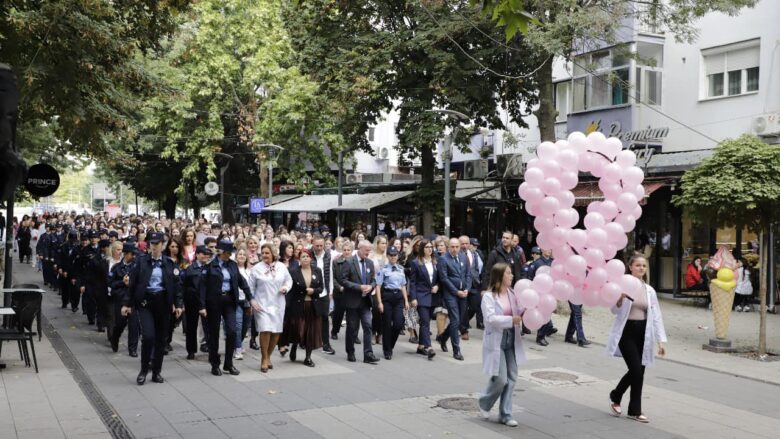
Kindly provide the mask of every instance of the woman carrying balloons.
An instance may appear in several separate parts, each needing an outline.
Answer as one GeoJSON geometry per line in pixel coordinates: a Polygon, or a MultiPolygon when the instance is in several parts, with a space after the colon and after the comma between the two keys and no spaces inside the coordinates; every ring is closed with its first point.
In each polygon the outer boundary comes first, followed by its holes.
{"type": "Polygon", "coordinates": [[[487,388],[478,401],[481,416],[485,419],[489,418],[491,409],[500,396],[499,415],[498,421],[510,427],[515,427],[519,424],[512,418],[512,395],[518,372],[518,364],[526,361],[521,335],[524,309],[520,308],[512,288],[513,273],[511,267],[504,263],[498,263],[493,266],[490,276],[489,286],[482,299],[481,306],[485,328],[483,339],[483,372],[490,377],[487,388]]]}
{"type": "Polygon", "coordinates": [[[623,287],[629,286],[632,291],[623,292],[611,310],[616,316],[607,344],[607,353],[612,356],[622,356],[628,368],[628,372],[623,376],[614,390],[610,392],[610,410],[614,416],[619,416],[623,413],[620,404],[625,391],[631,387],[628,417],[639,422],[646,423],[650,421],[641,411],[641,401],[644,371],[646,366],[651,366],[654,362],[653,342],[658,342],[658,356],[665,356],[665,344],[667,340],[659,304],[655,290],[644,282],[647,271],[647,260],[642,254],[636,254],[630,258],[628,265],[630,274],[640,282],[634,288],[627,282],[620,282],[623,287]]]}

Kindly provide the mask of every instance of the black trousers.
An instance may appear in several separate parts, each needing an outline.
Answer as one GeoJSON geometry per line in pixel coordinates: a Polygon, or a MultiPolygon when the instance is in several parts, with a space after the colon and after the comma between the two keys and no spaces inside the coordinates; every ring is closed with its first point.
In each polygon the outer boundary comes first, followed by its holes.
{"type": "Polygon", "coordinates": [[[103,287],[95,289],[95,297],[96,311],[95,315],[96,321],[96,326],[99,328],[104,328],[107,326],[109,317],[109,304],[108,293],[107,289],[103,287]]]}
{"type": "Polygon", "coordinates": [[[331,314],[332,322],[332,334],[339,334],[341,327],[346,311],[343,298],[339,296],[334,295],[334,306],[333,310],[331,314]]]}
{"type": "Polygon", "coordinates": [[[403,295],[399,292],[395,293],[383,292],[382,300],[384,309],[382,314],[383,334],[382,344],[384,354],[392,353],[401,331],[404,327],[403,302],[403,295]]]}
{"type": "Polygon", "coordinates": [[[61,299],[61,308],[67,308],[70,303],[71,298],[70,293],[70,281],[67,277],[63,275],[59,275],[58,280],[61,299]]]}
{"type": "Polygon", "coordinates": [[[642,365],[642,355],[644,347],[646,320],[637,321],[635,320],[628,320],[625,326],[620,340],[618,345],[622,354],[624,360],[628,368],[628,372],[623,376],[617,386],[610,394],[610,398],[615,403],[619,405],[624,394],[629,387],[631,388],[628,412],[628,416],[637,416],[642,414],[641,407],[641,399],[645,366],[642,365]]]}
{"type": "MultiPolygon", "coordinates": [[[[184,302],[185,311],[184,316],[184,320],[186,344],[186,349],[188,354],[195,354],[198,350],[198,323],[200,319],[204,323],[206,321],[201,319],[198,311],[200,306],[198,297],[185,297],[184,302]]],[[[203,325],[203,330],[204,334],[208,332],[207,325],[203,325]]]]}
{"type": "Polygon", "coordinates": [[[364,305],[359,308],[346,308],[347,324],[345,342],[345,349],[348,354],[355,354],[354,342],[358,334],[359,327],[362,326],[363,332],[363,340],[362,345],[364,354],[373,353],[372,344],[372,308],[364,305]]]}
{"type": "Polygon", "coordinates": [[[219,334],[221,320],[224,320],[226,339],[224,366],[225,370],[229,368],[233,365],[233,355],[235,347],[236,329],[236,321],[235,316],[236,310],[236,306],[232,295],[226,294],[215,298],[207,299],[206,304],[209,339],[208,337],[209,357],[209,361],[212,366],[219,366],[220,362],[220,356],[218,352],[220,339],[219,334]]]}
{"type": "Polygon", "coordinates": [[[565,340],[572,340],[576,331],[576,340],[581,343],[586,340],[582,323],[582,305],[576,305],[570,302],[569,303],[571,313],[565,336],[565,340]]]}
{"type": "Polygon", "coordinates": [[[68,279],[68,286],[70,297],[70,301],[71,309],[75,312],[77,309],[81,300],[81,295],[80,290],[78,286],[78,283],[74,284],[73,281],[75,279],[68,279]]]}
{"type": "Polygon", "coordinates": [[[139,337],[140,333],[138,313],[133,313],[128,316],[121,316],[122,301],[115,297],[114,300],[111,304],[112,322],[112,326],[110,326],[110,337],[118,341],[121,337],[126,327],[128,330],[128,352],[137,352],[139,337]]]}
{"type": "Polygon", "coordinates": [[[478,328],[483,327],[483,318],[481,308],[481,292],[478,290],[471,290],[467,298],[468,306],[468,312],[464,319],[465,323],[464,324],[466,329],[470,329],[470,320],[476,316],[476,324],[478,328]]]}
{"type": "Polygon", "coordinates": [[[417,305],[417,311],[419,315],[419,322],[418,345],[421,345],[425,347],[431,347],[430,324],[432,311],[430,306],[425,306],[417,305]]]}
{"type": "Polygon", "coordinates": [[[97,310],[97,301],[95,288],[88,284],[87,284],[83,295],[82,302],[83,310],[87,317],[90,324],[94,324],[97,310]]]}
{"type": "Polygon", "coordinates": [[[328,314],[327,313],[323,316],[320,316],[321,324],[321,334],[322,344],[323,348],[330,346],[330,323],[328,314]]]}
{"type": "Polygon", "coordinates": [[[164,357],[163,353],[166,345],[166,337],[172,309],[168,303],[165,291],[159,293],[147,295],[145,301],[138,309],[138,315],[142,339],[141,360],[141,371],[147,371],[151,368],[152,372],[160,373],[164,357]]]}

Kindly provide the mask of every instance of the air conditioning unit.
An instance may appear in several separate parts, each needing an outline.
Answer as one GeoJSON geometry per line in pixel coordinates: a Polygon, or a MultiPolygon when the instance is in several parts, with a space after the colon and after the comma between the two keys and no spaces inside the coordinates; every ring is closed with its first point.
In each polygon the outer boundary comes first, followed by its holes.
{"type": "Polygon", "coordinates": [[[362,183],[363,181],[363,175],[361,174],[350,174],[346,176],[346,183],[349,184],[355,184],[362,183]]]}
{"type": "Polygon", "coordinates": [[[754,117],[751,122],[751,132],[756,135],[763,136],[771,136],[780,134],[780,115],[777,113],[768,113],[760,115],[754,117]]]}
{"type": "Polygon", "coordinates": [[[523,158],[521,154],[506,154],[502,155],[498,155],[496,165],[499,178],[508,178],[517,179],[523,177],[524,167],[523,158]]]}
{"type": "Polygon", "coordinates": [[[483,179],[487,176],[488,170],[488,161],[483,159],[478,160],[473,160],[464,162],[464,179],[471,180],[479,179],[483,179]]]}
{"type": "Polygon", "coordinates": [[[388,147],[378,147],[376,151],[376,159],[379,160],[385,160],[389,158],[389,154],[390,152],[388,147]]]}

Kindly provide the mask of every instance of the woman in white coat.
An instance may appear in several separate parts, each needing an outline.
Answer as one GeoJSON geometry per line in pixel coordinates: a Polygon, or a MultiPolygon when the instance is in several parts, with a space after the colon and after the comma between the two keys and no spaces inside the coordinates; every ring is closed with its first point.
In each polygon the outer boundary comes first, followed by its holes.
{"type": "Polygon", "coordinates": [[[623,413],[620,404],[623,396],[627,389],[631,387],[628,417],[644,424],[650,421],[641,411],[641,402],[643,379],[645,367],[654,364],[653,343],[658,342],[658,356],[665,356],[665,344],[667,340],[659,304],[655,290],[644,282],[648,264],[644,255],[636,254],[629,259],[628,268],[631,275],[641,280],[643,288],[633,299],[624,293],[611,309],[616,316],[607,344],[607,353],[612,356],[623,357],[629,371],[624,375],[614,390],[610,392],[610,408],[613,416],[619,416],[623,413]]]}
{"type": "Polygon", "coordinates": [[[260,333],[261,363],[261,372],[266,372],[273,367],[271,363],[271,355],[279,339],[283,329],[283,322],[286,303],[285,296],[292,286],[292,279],[287,269],[283,263],[276,261],[271,244],[263,244],[261,248],[261,261],[252,267],[250,274],[250,286],[252,294],[259,304],[261,309],[254,314],[257,329],[260,333]]]}
{"type": "Polygon", "coordinates": [[[500,396],[499,415],[498,421],[508,426],[515,427],[519,424],[512,418],[512,394],[517,377],[518,365],[526,361],[521,338],[522,332],[522,309],[518,307],[512,287],[513,272],[510,266],[504,263],[497,263],[492,269],[490,275],[489,290],[484,293],[481,306],[485,328],[483,338],[483,372],[490,377],[487,388],[478,401],[480,412],[483,418],[487,419],[491,409],[500,396]]]}

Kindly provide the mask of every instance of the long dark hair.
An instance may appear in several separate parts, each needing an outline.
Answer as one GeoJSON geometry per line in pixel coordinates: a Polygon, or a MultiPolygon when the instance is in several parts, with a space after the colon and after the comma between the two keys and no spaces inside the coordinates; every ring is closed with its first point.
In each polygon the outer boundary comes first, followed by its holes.
{"type": "Polygon", "coordinates": [[[499,295],[503,293],[501,286],[503,282],[503,277],[509,265],[505,263],[501,262],[502,263],[496,263],[491,270],[490,275],[489,289],[493,294],[499,295]]]}
{"type": "Polygon", "coordinates": [[[432,264],[435,266],[437,262],[436,254],[436,250],[434,245],[432,241],[425,239],[423,239],[418,242],[417,253],[417,259],[419,264],[424,264],[424,258],[425,246],[429,244],[432,246],[432,252],[431,256],[432,264]]]}
{"type": "Polygon", "coordinates": [[[180,239],[171,237],[168,241],[164,250],[163,254],[167,256],[178,266],[182,265],[184,261],[183,252],[184,250],[183,245],[180,239]],[[170,252],[170,248],[171,244],[176,244],[178,247],[178,252],[176,256],[172,256],[170,252]]]}
{"type": "MultiPolygon", "coordinates": [[[[288,240],[284,240],[280,243],[279,248],[279,261],[283,262],[287,262],[286,250],[288,246],[293,246],[293,249],[295,245],[292,241],[288,240]]],[[[291,260],[295,260],[295,256],[293,253],[293,256],[289,259],[291,260]]]]}

